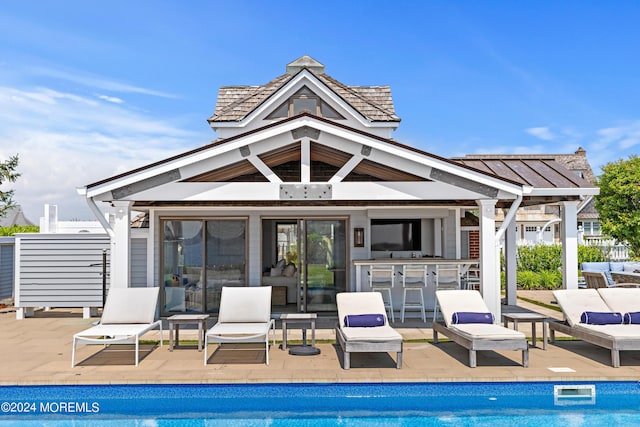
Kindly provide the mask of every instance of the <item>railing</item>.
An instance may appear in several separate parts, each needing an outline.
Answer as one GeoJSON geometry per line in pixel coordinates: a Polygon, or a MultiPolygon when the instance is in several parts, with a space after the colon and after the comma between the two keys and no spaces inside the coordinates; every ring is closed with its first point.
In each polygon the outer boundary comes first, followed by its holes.
{"type": "Polygon", "coordinates": [[[614,239],[597,236],[599,237],[584,236],[584,245],[589,246],[595,246],[600,247],[602,251],[606,254],[610,261],[625,261],[629,260],[629,249],[627,243],[619,243],[614,239]]]}
{"type": "MultiPolygon", "coordinates": [[[[588,246],[592,246],[599,247],[606,256],[609,261],[618,262],[624,262],[629,260],[629,249],[627,243],[620,243],[614,239],[598,236],[583,236],[581,244],[588,246]]],[[[515,243],[519,246],[535,246],[539,244],[545,244],[549,245],[554,244],[559,244],[559,242],[537,241],[521,239],[515,243]]]]}

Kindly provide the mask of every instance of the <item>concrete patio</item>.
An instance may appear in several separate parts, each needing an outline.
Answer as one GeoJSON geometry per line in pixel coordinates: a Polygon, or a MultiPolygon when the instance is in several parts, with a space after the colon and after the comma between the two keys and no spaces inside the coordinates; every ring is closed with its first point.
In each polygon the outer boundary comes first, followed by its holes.
{"type": "MultiPolygon", "coordinates": [[[[530,367],[521,367],[521,351],[478,352],[478,368],[468,368],[468,352],[452,341],[433,345],[431,328],[418,320],[392,324],[405,338],[402,370],[395,369],[395,354],[352,354],[351,370],[342,370],[342,361],[335,344],[334,319],[326,318],[320,320],[316,335],[321,354],[314,356],[295,356],[272,345],[269,352],[270,366],[264,365],[264,348],[260,345],[228,345],[215,351],[215,346],[210,347],[210,357],[207,366],[203,366],[203,355],[194,344],[169,351],[168,331],[164,330],[165,345],[161,347],[147,343],[143,345],[140,366],[133,366],[133,346],[115,346],[105,349],[98,346],[78,346],[78,366],[71,368],[72,335],[88,327],[94,319],[82,319],[80,310],[58,309],[37,312],[34,317],[18,321],[10,307],[0,310],[0,340],[5,348],[0,355],[0,385],[64,384],[189,383],[226,383],[355,382],[552,381],[638,380],[640,376],[640,351],[621,352],[621,368],[610,367],[610,351],[584,342],[559,337],[559,341],[542,349],[542,332],[538,323],[538,345],[530,350],[530,367]]],[[[556,319],[562,318],[560,312],[519,300],[517,307],[503,307],[504,311],[532,310],[556,319]]],[[[552,294],[546,291],[519,291],[519,296],[552,304],[552,294]]],[[[195,340],[195,330],[181,330],[181,339],[195,340]]],[[[288,339],[301,339],[300,331],[292,329],[288,339]]],[[[520,330],[531,336],[530,324],[520,324],[520,330]]],[[[148,340],[158,339],[160,334],[153,332],[143,336],[148,340]]],[[[276,332],[277,342],[283,338],[279,328],[276,332]]]]}

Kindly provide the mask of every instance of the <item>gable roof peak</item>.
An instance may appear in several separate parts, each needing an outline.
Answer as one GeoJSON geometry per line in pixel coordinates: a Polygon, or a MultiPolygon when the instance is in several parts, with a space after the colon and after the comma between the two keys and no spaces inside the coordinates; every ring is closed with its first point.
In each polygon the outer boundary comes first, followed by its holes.
{"type": "Polygon", "coordinates": [[[325,66],[321,63],[311,57],[307,55],[304,55],[290,63],[286,67],[286,74],[293,75],[306,68],[316,74],[325,74],[325,66]]]}

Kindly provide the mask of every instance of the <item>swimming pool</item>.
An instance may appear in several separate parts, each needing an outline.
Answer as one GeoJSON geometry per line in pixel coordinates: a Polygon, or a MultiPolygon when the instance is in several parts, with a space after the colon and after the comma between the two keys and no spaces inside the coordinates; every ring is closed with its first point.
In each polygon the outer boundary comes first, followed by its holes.
{"type": "Polygon", "coordinates": [[[116,386],[0,386],[0,425],[101,426],[271,426],[377,426],[396,425],[407,426],[512,425],[516,422],[520,426],[640,425],[640,382],[575,382],[569,383],[531,382],[527,383],[417,383],[343,384],[141,385],[116,386]]]}

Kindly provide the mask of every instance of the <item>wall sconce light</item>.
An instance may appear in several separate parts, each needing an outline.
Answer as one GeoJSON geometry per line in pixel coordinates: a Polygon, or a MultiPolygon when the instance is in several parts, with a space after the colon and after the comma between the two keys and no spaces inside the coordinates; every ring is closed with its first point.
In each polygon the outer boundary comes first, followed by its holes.
{"type": "Polygon", "coordinates": [[[364,233],[364,228],[354,228],[354,247],[364,247],[364,242],[365,238],[364,233]]]}

